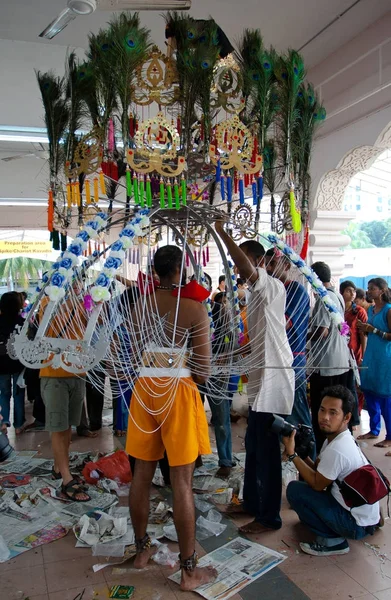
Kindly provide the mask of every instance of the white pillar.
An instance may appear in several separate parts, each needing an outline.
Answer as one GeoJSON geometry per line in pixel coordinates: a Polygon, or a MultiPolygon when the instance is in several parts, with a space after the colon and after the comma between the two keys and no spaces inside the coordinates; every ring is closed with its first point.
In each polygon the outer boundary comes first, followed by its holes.
{"type": "Polygon", "coordinates": [[[350,221],[355,218],[356,214],[340,210],[321,210],[317,209],[312,211],[310,215],[309,264],[319,261],[323,261],[329,265],[331,270],[333,279],[338,281],[341,276],[344,269],[344,249],[350,242],[350,237],[341,233],[347,226],[350,221]]]}

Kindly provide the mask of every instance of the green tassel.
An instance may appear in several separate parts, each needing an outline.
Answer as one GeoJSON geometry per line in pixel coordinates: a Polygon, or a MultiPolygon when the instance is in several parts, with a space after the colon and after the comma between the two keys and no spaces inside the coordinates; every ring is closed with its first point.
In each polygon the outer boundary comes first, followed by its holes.
{"type": "Polygon", "coordinates": [[[165,196],[164,183],[161,179],[160,186],[160,206],[161,208],[165,208],[165,196]]]}
{"type": "Polygon", "coordinates": [[[139,188],[139,198],[140,206],[143,208],[145,206],[144,197],[144,178],[142,177],[140,181],[139,188]]]}
{"type": "Polygon", "coordinates": [[[182,202],[183,206],[187,206],[187,184],[185,179],[183,177],[181,182],[182,196],[182,202]]]}
{"type": "Polygon", "coordinates": [[[126,182],[127,196],[130,198],[132,195],[132,187],[131,174],[129,169],[127,169],[126,172],[126,182]]]}
{"type": "Polygon", "coordinates": [[[138,192],[138,181],[136,176],[134,176],[133,179],[133,184],[134,200],[135,204],[137,204],[139,203],[138,192]]]}
{"type": "Polygon", "coordinates": [[[168,184],[167,187],[167,194],[168,208],[171,209],[173,208],[173,204],[172,189],[171,184],[168,184]]]}
{"type": "Polygon", "coordinates": [[[177,182],[175,179],[174,188],[175,206],[175,207],[178,211],[180,208],[180,204],[179,187],[177,182]]]}
{"type": "Polygon", "coordinates": [[[149,178],[147,178],[146,185],[146,199],[147,207],[152,207],[152,200],[151,183],[149,178]]]}

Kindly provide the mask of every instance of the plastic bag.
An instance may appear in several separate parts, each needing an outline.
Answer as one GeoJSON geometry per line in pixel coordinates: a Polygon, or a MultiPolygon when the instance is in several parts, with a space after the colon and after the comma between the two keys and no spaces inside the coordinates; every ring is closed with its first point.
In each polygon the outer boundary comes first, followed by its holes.
{"type": "Polygon", "coordinates": [[[282,481],[284,486],[286,487],[292,481],[296,481],[298,478],[298,472],[293,462],[286,461],[282,461],[282,481]]]}
{"type": "Polygon", "coordinates": [[[211,521],[202,516],[199,516],[196,522],[196,540],[201,541],[213,536],[218,536],[226,529],[227,525],[211,521]]]}
{"type": "Polygon", "coordinates": [[[163,526],[163,528],[164,536],[171,541],[178,542],[178,537],[176,529],[174,525],[173,524],[171,525],[167,525],[163,526]]]}
{"type": "Polygon", "coordinates": [[[99,461],[87,463],[82,472],[82,474],[87,483],[93,484],[97,483],[97,479],[104,478],[110,479],[122,483],[129,483],[132,479],[132,475],[128,456],[125,451],[120,450],[103,457],[98,460],[99,461]]]}
{"type": "Polygon", "coordinates": [[[211,503],[207,502],[202,498],[206,498],[205,497],[204,495],[200,495],[194,494],[194,499],[195,507],[202,512],[206,512],[212,508],[214,507],[211,503]]]}
{"type": "Polygon", "coordinates": [[[158,549],[156,553],[152,555],[152,560],[158,564],[164,566],[168,566],[173,569],[178,563],[178,554],[171,551],[167,545],[161,543],[154,540],[154,545],[158,545],[158,549]]]}
{"type": "Polygon", "coordinates": [[[206,518],[207,520],[216,523],[220,523],[222,519],[222,514],[213,508],[209,510],[209,511],[206,518]]]}

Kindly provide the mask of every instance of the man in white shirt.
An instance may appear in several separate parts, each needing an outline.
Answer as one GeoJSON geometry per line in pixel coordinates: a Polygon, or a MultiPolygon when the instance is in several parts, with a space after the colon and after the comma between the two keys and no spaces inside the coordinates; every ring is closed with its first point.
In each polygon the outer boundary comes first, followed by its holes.
{"type": "Polygon", "coordinates": [[[240,528],[241,533],[260,533],[281,528],[280,510],[282,489],[280,444],[278,434],[269,431],[273,413],[289,415],[292,410],[294,395],[294,373],[292,367],[293,357],[287,337],[285,315],[286,294],[284,285],[277,279],[269,276],[264,268],[265,252],[263,246],[254,240],[245,241],[239,248],[225,231],[222,222],[216,222],[216,231],[224,242],[242,278],[248,282],[250,294],[247,310],[248,330],[251,348],[250,360],[255,359],[249,370],[248,399],[250,407],[246,437],[246,457],[242,511],[255,517],[254,521],[240,528]]]}
{"type": "Polygon", "coordinates": [[[305,553],[317,556],[328,556],[349,553],[349,546],[347,539],[361,539],[369,534],[373,534],[376,528],[381,526],[379,501],[372,505],[367,504],[350,510],[344,501],[337,481],[342,482],[349,474],[368,463],[365,457],[348,429],[354,405],[354,397],[348,389],[340,384],[324,389],[318,416],[320,430],[327,436],[315,465],[310,459],[301,460],[295,452],[295,432],[289,437],[282,438],[289,460],[294,463],[303,481],[292,481],[287,488],[287,498],[291,506],[297,513],[301,521],[307,525],[317,535],[314,543],[300,543],[300,547],[305,553]]]}
{"type": "MultiPolygon", "coordinates": [[[[318,297],[311,315],[310,326],[311,335],[309,363],[314,369],[310,377],[310,395],[312,414],[312,423],[316,441],[317,451],[319,452],[324,441],[324,436],[319,429],[317,417],[323,390],[327,387],[339,384],[350,388],[351,379],[349,360],[348,338],[341,335],[337,327],[333,324],[330,313],[320,298],[318,297]]],[[[325,262],[315,262],[311,267],[324,285],[330,298],[337,307],[344,320],[345,303],[343,298],[330,282],[331,278],[331,270],[325,262]]]]}

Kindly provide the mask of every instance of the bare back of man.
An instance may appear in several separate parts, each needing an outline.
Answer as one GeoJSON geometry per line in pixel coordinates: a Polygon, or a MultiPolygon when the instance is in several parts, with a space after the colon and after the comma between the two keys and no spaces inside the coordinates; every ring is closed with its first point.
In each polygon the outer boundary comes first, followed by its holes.
{"type": "Polygon", "coordinates": [[[159,349],[160,353],[169,355],[173,349],[178,350],[184,362],[171,370],[183,373],[175,383],[175,395],[167,416],[155,417],[140,407],[151,402],[156,409],[156,403],[166,401],[165,393],[173,395],[169,368],[166,375],[161,367],[159,377],[148,375],[148,367],[144,369],[135,386],[131,404],[131,417],[129,421],[127,448],[128,453],[136,457],[135,471],[129,498],[130,511],[137,545],[136,568],[144,568],[155,551],[146,532],[148,521],[150,487],[158,461],[166,450],[170,467],[170,475],[173,492],[173,517],[178,536],[180,553],[179,557],[182,574],[181,589],[190,591],[214,579],[218,575],[214,569],[197,567],[197,557],[195,553],[195,511],[192,488],[192,481],[195,462],[198,455],[207,453],[210,449],[206,418],[195,383],[204,383],[209,376],[211,357],[209,320],[205,306],[191,299],[174,297],[173,290],[179,283],[181,271],[182,253],[179,248],[168,246],[162,248],[156,253],[154,267],[160,279],[160,285],[153,295],[141,298],[133,313],[133,322],[142,337],[146,327],[152,327],[156,317],[162,319],[165,342],[159,349]],[[133,421],[137,421],[139,427],[135,426],[133,421]],[[154,389],[157,396],[153,399],[154,389]],[[138,403],[138,394],[142,401],[138,403]],[[169,254],[170,261],[164,254],[169,254]],[[185,353],[181,349],[190,351],[185,353]]]}

